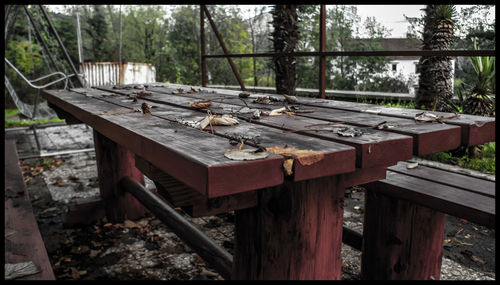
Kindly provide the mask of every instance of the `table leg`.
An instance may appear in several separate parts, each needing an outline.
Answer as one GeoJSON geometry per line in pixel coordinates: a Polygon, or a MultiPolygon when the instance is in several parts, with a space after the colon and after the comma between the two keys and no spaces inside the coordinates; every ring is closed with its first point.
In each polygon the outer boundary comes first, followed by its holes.
{"type": "Polygon", "coordinates": [[[135,166],[135,157],[133,153],[124,147],[116,143],[94,130],[93,131],[99,182],[100,194],[105,204],[107,218],[111,222],[122,222],[126,219],[134,220],[144,216],[147,210],[129,193],[122,192],[117,185],[119,180],[125,176],[129,176],[144,185],[144,176],[135,166]]]}
{"type": "Polygon", "coordinates": [[[344,189],[342,176],[333,176],[298,182],[287,181],[282,186],[259,190],[258,205],[252,208],[234,211],[236,215],[235,242],[235,253],[233,259],[233,270],[232,279],[298,279],[302,280],[319,279],[334,279],[339,280],[341,276],[341,251],[344,189]]]}
{"type": "Polygon", "coordinates": [[[370,280],[418,280],[439,279],[442,259],[445,218],[445,214],[436,211],[413,203],[395,198],[367,189],[365,200],[365,211],[362,253],[362,278],[370,280]]]}

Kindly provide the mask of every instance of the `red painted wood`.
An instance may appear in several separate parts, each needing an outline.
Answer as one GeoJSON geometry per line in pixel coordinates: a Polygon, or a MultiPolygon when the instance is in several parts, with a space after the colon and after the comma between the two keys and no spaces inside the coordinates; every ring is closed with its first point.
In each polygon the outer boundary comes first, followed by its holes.
{"type": "Polygon", "coordinates": [[[366,194],[362,254],[362,279],[373,280],[420,280],[439,279],[441,266],[444,234],[445,214],[402,200],[368,190],[366,194]]]}
{"type": "Polygon", "coordinates": [[[96,159],[98,171],[100,194],[104,201],[106,210],[106,215],[109,221],[114,222],[122,222],[127,219],[134,220],[143,217],[147,210],[129,193],[122,192],[117,184],[120,179],[126,176],[130,177],[144,185],[144,176],[135,166],[135,157],[133,153],[124,147],[110,140],[98,132],[94,130],[94,142],[96,153],[96,159]]]}
{"type": "Polygon", "coordinates": [[[280,187],[259,190],[259,205],[253,208],[236,211],[235,248],[232,279],[294,279],[298,280],[329,279],[339,280],[341,276],[341,253],[344,188],[341,176],[332,176],[293,183],[288,181],[280,187]]]}
{"type": "Polygon", "coordinates": [[[4,258],[5,263],[16,263],[32,261],[41,272],[16,279],[17,280],[55,280],[55,279],[48,255],[36,221],[33,212],[30,199],[23,178],[19,164],[15,141],[11,140],[5,140],[5,191],[9,190],[18,193],[19,197],[5,197],[5,210],[4,208],[5,220],[4,229],[6,233],[4,243],[5,247],[4,258]]]}
{"type": "Polygon", "coordinates": [[[70,113],[107,137],[146,159],[167,173],[203,194],[213,198],[212,187],[218,187],[215,192],[220,196],[253,190],[281,184],[283,180],[283,172],[281,168],[283,161],[281,156],[271,154],[268,158],[255,161],[247,162],[229,160],[223,155],[226,150],[232,147],[227,139],[162,119],[153,115],[149,116],[134,112],[130,112],[132,108],[125,108],[120,106],[72,92],[62,91],[45,90],[42,94],[49,101],[70,113]],[[220,181],[221,176],[231,177],[241,172],[246,169],[247,174],[235,184],[229,185],[222,191],[217,180],[209,176],[215,173],[220,181]],[[261,173],[263,169],[267,169],[266,175],[257,177],[250,175],[261,173]],[[221,172],[215,168],[229,168],[233,166],[232,171],[221,172]],[[119,113],[109,114],[104,113],[111,110],[119,113]],[[208,171],[209,167],[213,171],[208,171]]]}

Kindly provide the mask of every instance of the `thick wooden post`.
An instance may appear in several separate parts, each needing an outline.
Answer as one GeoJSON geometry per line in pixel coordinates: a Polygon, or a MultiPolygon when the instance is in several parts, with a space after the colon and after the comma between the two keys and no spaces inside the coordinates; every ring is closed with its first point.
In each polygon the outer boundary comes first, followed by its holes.
{"type": "Polygon", "coordinates": [[[129,193],[125,193],[118,187],[118,183],[121,178],[127,176],[132,178],[144,185],[144,176],[135,166],[135,157],[133,153],[119,144],[117,144],[94,130],[94,143],[95,147],[100,193],[105,205],[107,218],[111,222],[122,222],[126,219],[134,220],[144,216],[147,210],[129,193]]]}
{"type": "Polygon", "coordinates": [[[301,280],[330,279],[339,280],[341,276],[341,252],[344,191],[342,175],[321,178],[293,183],[287,180],[283,186],[259,190],[259,203],[256,207],[236,211],[235,248],[232,279],[288,279],[301,280]]]}
{"type": "Polygon", "coordinates": [[[440,279],[445,219],[445,214],[436,211],[413,203],[395,198],[368,189],[366,194],[362,254],[362,278],[370,280],[419,280],[440,279]]]}

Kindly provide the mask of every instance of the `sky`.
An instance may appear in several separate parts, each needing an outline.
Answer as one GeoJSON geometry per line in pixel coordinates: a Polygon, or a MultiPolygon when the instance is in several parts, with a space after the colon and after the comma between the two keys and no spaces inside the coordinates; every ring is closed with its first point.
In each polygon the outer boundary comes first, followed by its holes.
{"type": "MultiPolygon", "coordinates": [[[[405,20],[404,14],[409,17],[419,17],[424,14],[422,10],[426,5],[357,5],[357,13],[361,18],[363,22],[366,17],[375,17],[377,22],[390,29],[391,33],[389,37],[396,38],[404,38],[408,29],[409,24],[405,20]]],[[[246,17],[250,17],[253,13],[253,8],[264,6],[268,7],[271,5],[239,5],[245,18],[246,17]]],[[[459,9],[462,7],[472,6],[470,5],[457,5],[459,9]]],[[[51,8],[56,8],[61,5],[51,5],[51,8]]],[[[495,17],[495,12],[493,7],[492,17],[495,17]]],[[[328,9],[330,4],[325,7],[328,9]]]]}

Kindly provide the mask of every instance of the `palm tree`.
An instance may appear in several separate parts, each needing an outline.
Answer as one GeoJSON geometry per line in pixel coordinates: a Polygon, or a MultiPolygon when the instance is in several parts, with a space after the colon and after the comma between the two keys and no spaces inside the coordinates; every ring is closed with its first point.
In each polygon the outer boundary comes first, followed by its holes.
{"type": "MultiPolygon", "coordinates": [[[[294,52],[296,48],[299,37],[298,27],[297,23],[298,19],[297,10],[297,5],[275,5],[271,12],[273,19],[273,24],[274,30],[272,33],[272,39],[275,53],[281,53],[294,52]]],[[[294,57],[282,56],[278,56],[273,58],[275,68],[276,80],[276,92],[279,94],[286,94],[291,96],[295,96],[295,90],[296,72],[295,74],[296,61],[294,57]]]]}
{"type": "MultiPolygon", "coordinates": [[[[424,109],[450,112],[454,109],[448,103],[451,99],[453,95],[453,81],[452,74],[451,57],[447,56],[422,56],[419,62],[420,75],[419,86],[416,96],[416,107],[421,109],[422,105],[424,109]]],[[[456,11],[454,5],[427,5],[425,9],[426,14],[424,18],[423,43],[422,50],[448,50],[452,47],[454,39],[453,33],[455,20],[456,11]]]]}
{"type": "MultiPolygon", "coordinates": [[[[463,113],[468,114],[486,116],[495,116],[495,57],[470,57],[476,76],[472,86],[466,91],[466,97],[462,103],[462,107],[463,113]]],[[[475,41],[474,43],[475,49],[478,49],[475,41]]]]}

